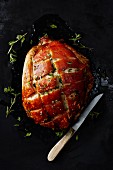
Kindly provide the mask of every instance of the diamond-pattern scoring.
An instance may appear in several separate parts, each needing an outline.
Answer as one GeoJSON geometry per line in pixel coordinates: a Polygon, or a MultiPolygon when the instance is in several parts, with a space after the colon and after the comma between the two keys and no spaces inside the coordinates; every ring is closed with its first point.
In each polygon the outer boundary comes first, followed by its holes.
{"type": "Polygon", "coordinates": [[[93,77],[91,72],[89,60],[84,56],[79,53],[74,49],[66,44],[59,41],[53,41],[46,37],[42,37],[38,45],[32,48],[28,53],[26,57],[23,70],[22,83],[22,96],[23,104],[24,108],[27,113],[27,115],[35,120],[35,123],[40,124],[47,127],[54,128],[62,129],[68,127],[72,121],[76,120],[79,115],[87,102],[88,96],[93,86],[93,77]]]}

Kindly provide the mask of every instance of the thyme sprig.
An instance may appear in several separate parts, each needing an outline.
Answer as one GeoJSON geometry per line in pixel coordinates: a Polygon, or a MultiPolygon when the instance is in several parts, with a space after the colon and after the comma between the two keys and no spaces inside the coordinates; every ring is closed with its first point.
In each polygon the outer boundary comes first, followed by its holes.
{"type": "Polygon", "coordinates": [[[6,117],[10,116],[8,115],[10,114],[14,111],[13,108],[13,107],[16,102],[17,96],[21,93],[15,93],[14,89],[9,86],[10,87],[5,88],[7,87],[4,88],[4,92],[7,93],[11,94],[13,97],[11,97],[10,106],[7,106],[6,109],[6,117]]]}
{"type": "Polygon", "coordinates": [[[25,37],[27,33],[26,33],[22,35],[17,35],[16,38],[16,40],[11,41],[8,43],[10,47],[7,53],[10,57],[10,63],[12,63],[13,64],[16,60],[17,54],[15,50],[14,49],[14,45],[18,42],[22,43],[21,44],[21,47],[24,41],[25,41],[25,37]]]}
{"type": "Polygon", "coordinates": [[[9,114],[15,110],[13,110],[13,106],[16,102],[16,99],[18,95],[19,94],[15,94],[13,99],[12,97],[11,100],[11,105],[9,106],[7,106],[6,112],[6,116],[7,118],[9,114]]]}
{"type": "Polygon", "coordinates": [[[75,37],[70,38],[69,40],[73,41],[73,45],[76,45],[80,48],[85,49],[83,48],[91,50],[93,49],[86,46],[79,42],[81,41],[78,41],[82,38],[81,34],[76,34],[75,32],[75,37]]]}
{"type": "Polygon", "coordinates": [[[69,40],[72,40],[74,43],[75,45],[77,41],[82,38],[80,34],[76,34],[75,32],[75,37],[70,38],[69,40]]]}

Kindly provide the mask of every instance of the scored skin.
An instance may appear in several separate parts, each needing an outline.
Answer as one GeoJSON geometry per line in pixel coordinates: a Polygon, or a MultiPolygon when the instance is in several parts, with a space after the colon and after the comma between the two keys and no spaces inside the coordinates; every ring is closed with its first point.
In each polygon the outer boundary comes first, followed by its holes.
{"type": "Polygon", "coordinates": [[[42,37],[38,45],[33,47],[28,53],[26,57],[23,70],[22,81],[22,96],[23,106],[27,114],[30,118],[34,119],[35,123],[47,127],[55,129],[63,129],[69,127],[70,124],[76,120],[81,113],[88,99],[88,96],[93,86],[93,78],[90,67],[90,63],[88,59],[84,56],[79,53],[74,49],[68,45],[55,40],[53,41],[46,37],[42,37]]]}

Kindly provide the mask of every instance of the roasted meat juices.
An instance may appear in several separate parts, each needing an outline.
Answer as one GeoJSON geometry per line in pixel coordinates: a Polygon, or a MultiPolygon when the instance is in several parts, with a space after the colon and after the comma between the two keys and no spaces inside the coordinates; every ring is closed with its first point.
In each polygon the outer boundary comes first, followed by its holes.
{"type": "Polygon", "coordinates": [[[39,44],[31,48],[27,54],[25,60],[23,69],[22,82],[22,98],[23,106],[27,114],[30,118],[34,119],[35,123],[47,127],[55,129],[61,129],[68,128],[70,124],[76,120],[79,116],[84,108],[84,107],[88,100],[89,93],[91,92],[93,85],[93,76],[91,71],[90,64],[89,60],[70,46],[65,43],[55,40],[51,40],[47,37],[41,37],[39,44]]]}

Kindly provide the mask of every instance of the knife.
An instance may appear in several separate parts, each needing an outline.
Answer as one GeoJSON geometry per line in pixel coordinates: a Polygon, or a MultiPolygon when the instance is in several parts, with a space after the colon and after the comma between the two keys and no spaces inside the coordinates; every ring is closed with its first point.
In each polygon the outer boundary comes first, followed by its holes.
{"type": "Polygon", "coordinates": [[[61,150],[69,140],[75,133],[79,128],[82,124],[90,112],[94,107],[103,95],[104,94],[100,94],[96,96],[90,103],[83,112],[79,118],[78,122],[73,125],[66,134],[62,137],[58,143],[56,143],[56,144],[50,151],[47,158],[49,162],[50,161],[53,161],[57,155],[58,155],[61,150]]]}

